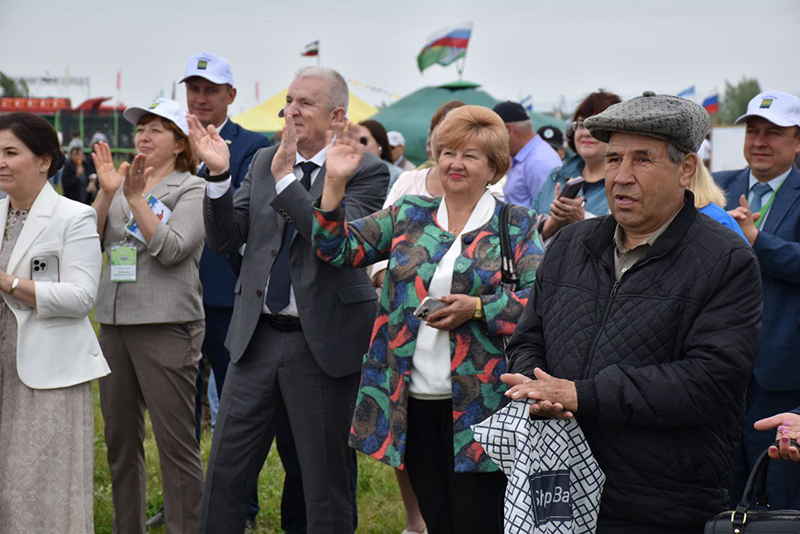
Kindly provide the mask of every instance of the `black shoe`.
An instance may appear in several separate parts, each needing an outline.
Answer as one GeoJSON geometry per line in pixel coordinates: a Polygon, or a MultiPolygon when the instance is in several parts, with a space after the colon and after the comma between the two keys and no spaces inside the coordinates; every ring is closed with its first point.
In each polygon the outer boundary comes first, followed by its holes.
{"type": "Polygon", "coordinates": [[[165,521],[164,516],[164,510],[163,505],[160,510],[152,517],[147,519],[146,524],[147,529],[154,529],[164,525],[165,521]]]}
{"type": "Polygon", "coordinates": [[[255,519],[249,519],[249,517],[246,521],[245,532],[245,534],[251,534],[255,533],[256,529],[256,523],[255,519]]]}

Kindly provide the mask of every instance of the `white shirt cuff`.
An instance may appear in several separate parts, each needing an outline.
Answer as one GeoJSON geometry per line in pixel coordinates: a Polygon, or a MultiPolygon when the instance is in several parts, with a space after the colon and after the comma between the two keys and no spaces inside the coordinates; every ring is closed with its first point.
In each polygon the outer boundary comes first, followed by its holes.
{"type": "Polygon", "coordinates": [[[231,185],[231,178],[221,182],[207,182],[207,196],[211,199],[216,199],[221,197],[230,189],[231,185]]]}
{"type": "Polygon", "coordinates": [[[276,195],[280,195],[292,182],[297,180],[296,176],[292,172],[281,179],[276,183],[276,195]]]}

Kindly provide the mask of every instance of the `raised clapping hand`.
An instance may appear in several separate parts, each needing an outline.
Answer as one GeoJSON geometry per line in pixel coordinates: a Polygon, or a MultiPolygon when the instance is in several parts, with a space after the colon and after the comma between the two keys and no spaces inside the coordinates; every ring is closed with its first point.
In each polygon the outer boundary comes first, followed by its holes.
{"type": "Polygon", "coordinates": [[[770,446],[768,453],[771,458],[777,460],[792,460],[796,462],[800,462],[800,450],[794,446],[790,446],[790,439],[800,440],[800,415],[793,413],[782,413],[757,421],[754,425],[754,429],[763,431],[777,428],[776,440],[780,442],[779,446],[770,446]]]}
{"type": "Polygon", "coordinates": [[[335,132],[329,130],[326,134],[326,140],[328,144],[326,163],[325,187],[320,206],[324,211],[330,211],[338,207],[344,195],[347,180],[357,169],[362,159],[365,147],[360,143],[354,130],[349,128],[349,122],[345,121],[343,127],[337,128],[335,132]]]}
{"type": "Polygon", "coordinates": [[[102,142],[96,144],[92,156],[95,166],[101,191],[112,196],[119,188],[122,183],[122,178],[127,172],[130,166],[128,162],[123,162],[120,166],[119,171],[116,170],[110,148],[108,144],[102,142]]]}
{"type": "Polygon", "coordinates": [[[330,131],[326,133],[326,140],[328,143],[328,150],[326,160],[326,180],[331,179],[344,183],[357,169],[362,159],[365,147],[360,143],[355,129],[350,128],[349,121],[345,121],[343,127],[337,129],[336,133],[330,131]]]}
{"type": "Polygon", "coordinates": [[[128,199],[141,197],[145,189],[148,178],[154,167],[146,167],[146,156],[143,154],[137,154],[131,166],[125,168],[125,177],[122,184],[124,196],[128,199]]]}
{"type": "Polygon", "coordinates": [[[752,213],[745,195],[741,195],[738,207],[728,212],[737,222],[751,246],[753,246],[759,233],[755,223],[761,216],[760,212],[752,213]]]}
{"type": "Polygon", "coordinates": [[[285,125],[282,132],[281,142],[273,158],[271,165],[271,172],[276,182],[293,173],[296,161],[297,147],[297,138],[295,126],[292,116],[292,112],[285,108],[285,125]]]}
{"type": "Polygon", "coordinates": [[[578,407],[577,391],[574,382],[553,377],[539,368],[534,368],[535,380],[521,374],[501,374],[501,380],[509,387],[505,395],[515,400],[530,399],[537,401],[531,405],[530,411],[532,415],[562,419],[571,419],[578,407]]]}
{"type": "Polygon", "coordinates": [[[192,148],[195,153],[206,165],[211,175],[218,176],[224,174],[230,168],[230,153],[226,141],[222,139],[214,126],[210,125],[206,128],[202,126],[201,122],[194,115],[187,113],[186,117],[189,127],[189,137],[192,148]]]}

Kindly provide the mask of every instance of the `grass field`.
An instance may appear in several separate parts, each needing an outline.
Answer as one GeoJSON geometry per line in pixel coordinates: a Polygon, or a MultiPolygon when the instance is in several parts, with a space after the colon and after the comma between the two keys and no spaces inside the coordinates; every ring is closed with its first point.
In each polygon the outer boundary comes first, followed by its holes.
{"type": "MultiPolygon", "coordinates": [[[[358,506],[359,510],[359,533],[378,533],[399,534],[404,528],[404,514],[393,471],[390,467],[359,454],[358,506]]],[[[99,392],[95,381],[93,388],[95,411],[95,461],[94,484],[94,513],[96,534],[111,534],[113,509],[110,474],[108,470],[106,446],[103,431],[104,427],[99,405],[99,392]]],[[[259,533],[280,533],[280,498],[283,481],[283,472],[277,452],[273,446],[259,480],[260,512],[257,521],[259,533]]],[[[148,418],[147,423],[145,447],[147,462],[147,503],[150,516],[161,506],[161,477],[156,444],[148,418]]],[[[211,442],[210,427],[204,424],[201,446],[204,467],[207,460],[211,442]]],[[[163,527],[150,532],[164,533],[163,527]]]]}

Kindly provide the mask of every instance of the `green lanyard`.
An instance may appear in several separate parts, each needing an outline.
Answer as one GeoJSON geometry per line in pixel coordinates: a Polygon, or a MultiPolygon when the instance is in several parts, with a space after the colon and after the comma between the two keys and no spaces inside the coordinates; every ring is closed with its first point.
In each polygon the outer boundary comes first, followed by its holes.
{"type": "Polygon", "coordinates": [[[768,202],[760,209],[758,213],[762,216],[754,223],[757,229],[760,229],[760,225],[765,219],[769,209],[771,205],[775,199],[785,180],[784,181],[773,194],[768,202]]]}

